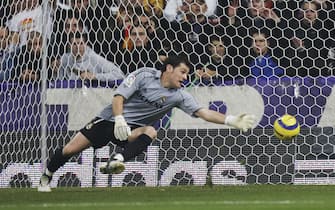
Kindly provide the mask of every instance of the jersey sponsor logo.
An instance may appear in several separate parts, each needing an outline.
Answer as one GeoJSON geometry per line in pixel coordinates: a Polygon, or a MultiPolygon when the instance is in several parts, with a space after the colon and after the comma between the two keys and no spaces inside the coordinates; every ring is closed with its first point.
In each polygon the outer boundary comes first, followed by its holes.
{"type": "Polygon", "coordinates": [[[130,74],[124,81],[124,83],[127,87],[131,87],[134,82],[136,78],[134,74],[130,74]]]}
{"type": "Polygon", "coordinates": [[[151,101],[139,92],[138,91],[137,95],[142,101],[153,106],[157,108],[162,108],[163,106],[163,104],[166,99],[165,96],[162,97],[158,100],[160,101],[151,101]],[[163,99],[164,97],[164,100],[163,99]]]}

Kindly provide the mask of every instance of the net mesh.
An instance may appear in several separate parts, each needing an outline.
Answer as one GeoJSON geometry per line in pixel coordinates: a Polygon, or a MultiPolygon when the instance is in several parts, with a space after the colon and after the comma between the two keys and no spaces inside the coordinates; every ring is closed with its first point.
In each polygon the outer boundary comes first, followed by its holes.
{"type": "Polygon", "coordinates": [[[321,0],[312,1],[268,0],[232,0],[228,1],[212,0],[116,0],[112,1],[92,0],[17,0],[13,1],[5,0],[0,2],[0,102],[0,187],[36,187],[46,160],[61,146],[65,145],[71,137],[112,100],[113,93],[124,77],[143,66],[160,68],[167,56],[183,53],[190,59],[193,69],[185,86],[192,93],[202,106],[228,114],[237,114],[243,111],[257,115],[258,125],[247,133],[191,118],[180,111],[174,110],[156,123],[159,133],[157,140],[145,152],[126,164],[126,171],[120,175],[110,176],[100,174],[99,167],[106,162],[111,155],[120,150],[111,144],[98,150],[89,149],[74,157],[54,175],[51,186],[143,186],[268,183],[334,184],[334,119],[334,95],[332,91],[335,81],[334,73],[335,55],[334,25],[335,6],[333,1],[321,0]],[[292,141],[281,141],[274,137],[272,129],[273,121],[286,113],[296,116],[302,128],[301,134],[292,141]]]}

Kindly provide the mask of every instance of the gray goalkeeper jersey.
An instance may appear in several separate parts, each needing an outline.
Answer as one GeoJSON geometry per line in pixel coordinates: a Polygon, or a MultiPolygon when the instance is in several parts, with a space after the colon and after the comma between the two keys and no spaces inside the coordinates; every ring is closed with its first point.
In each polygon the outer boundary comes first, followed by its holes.
{"type": "MultiPolygon", "coordinates": [[[[144,67],[130,74],[117,89],[115,95],[121,95],[125,98],[123,114],[124,117],[129,124],[142,126],[151,125],[161,118],[173,108],[176,107],[191,115],[202,107],[197,103],[192,95],[182,89],[170,89],[162,87],[160,81],[161,72],[153,68],[144,67]]],[[[106,107],[103,110],[98,116],[99,117],[109,121],[114,121],[114,117],[112,113],[112,106],[111,104],[106,107]]]]}

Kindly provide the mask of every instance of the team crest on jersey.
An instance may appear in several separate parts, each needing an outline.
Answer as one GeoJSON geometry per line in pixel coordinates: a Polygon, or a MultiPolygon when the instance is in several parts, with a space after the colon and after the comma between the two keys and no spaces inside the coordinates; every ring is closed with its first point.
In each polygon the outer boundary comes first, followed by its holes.
{"type": "Polygon", "coordinates": [[[125,79],[124,83],[127,87],[131,87],[135,80],[136,79],[135,75],[131,74],[125,79]]]}

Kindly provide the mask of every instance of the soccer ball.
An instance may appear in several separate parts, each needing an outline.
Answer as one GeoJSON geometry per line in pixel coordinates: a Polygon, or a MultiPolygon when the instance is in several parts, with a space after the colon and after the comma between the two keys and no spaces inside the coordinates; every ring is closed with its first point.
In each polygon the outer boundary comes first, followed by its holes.
{"type": "Polygon", "coordinates": [[[277,119],[274,123],[274,133],[277,138],[281,140],[290,140],[292,139],[300,133],[300,126],[298,122],[294,116],[287,114],[286,114],[281,117],[277,119]]]}

